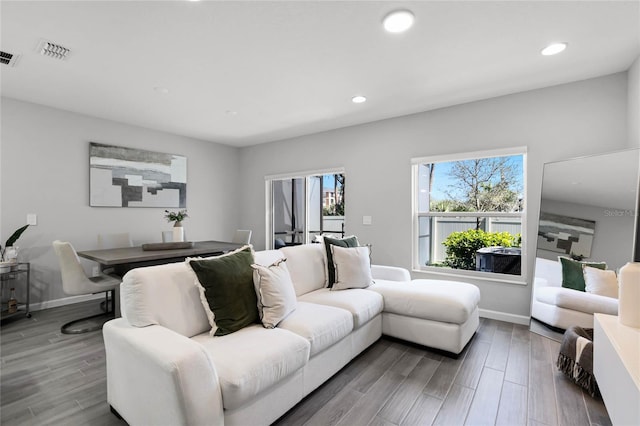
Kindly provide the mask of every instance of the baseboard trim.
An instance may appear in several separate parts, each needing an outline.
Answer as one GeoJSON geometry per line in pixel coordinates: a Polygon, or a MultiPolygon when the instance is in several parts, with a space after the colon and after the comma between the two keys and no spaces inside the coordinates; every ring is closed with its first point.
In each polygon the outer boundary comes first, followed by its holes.
{"type": "Polygon", "coordinates": [[[525,316],[519,315],[484,309],[479,309],[479,316],[481,317],[503,321],[517,324],[526,325],[528,326],[530,322],[530,316],[525,316]]]}
{"type": "Polygon", "coordinates": [[[30,311],[37,311],[45,309],[63,306],[97,299],[104,299],[104,293],[97,293],[99,294],[94,294],[74,296],[58,299],[46,301],[38,303],[34,303],[30,304],[30,311]]]}

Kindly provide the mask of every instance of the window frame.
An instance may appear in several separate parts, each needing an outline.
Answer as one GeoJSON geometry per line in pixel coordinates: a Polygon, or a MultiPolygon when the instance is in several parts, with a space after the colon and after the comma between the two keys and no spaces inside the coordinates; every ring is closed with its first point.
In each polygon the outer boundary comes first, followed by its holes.
{"type": "MultiPolygon", "coordinates": [[[[344,167],[334,167],[336,168],[319,169],[315,170],[286,173],[267,175],[265,177],[265,247],[270,248],[274,248],[273,215],[273,209],[272,186],[273,181],[279,180],[298,179],[305,179],[305,208],[304,229],[303,234],[306,242],[309,229],[308,227],[309,219],[309,199],[308,195],[310,191],[310,182],[308,178],[321,175],[332,174],[341,174],[346,175],[344,167]]],[[[344,221],[346,225],[346,211],[344,221]]]]}
{"type": "Polygon", "coordinates": [[[527,146],[516,147],[451,154],[417,157],[411,159],[411,171],[412,193],[411,197],[412,227],[412,272],[434,274],[459,278],[463,277],[512,284],[527,285],[528,269],[528,258],[527,213],[529,206],[527,194],[528,189],[527,180],[527,146]],[[507,212],[423,212],[418,211],[419,203],[419,165],[426,164],[461,161],[484,158],[517,156],[522,156],[522,178],[524,207],[522,212],[513,213],[507,212]],[[420,265],[419,254],[419,245],[420,231],[419,222],[421,217],[521,217],[521,223],[521,274],[517,275],[489,272],[476,271],[420,265]]]}

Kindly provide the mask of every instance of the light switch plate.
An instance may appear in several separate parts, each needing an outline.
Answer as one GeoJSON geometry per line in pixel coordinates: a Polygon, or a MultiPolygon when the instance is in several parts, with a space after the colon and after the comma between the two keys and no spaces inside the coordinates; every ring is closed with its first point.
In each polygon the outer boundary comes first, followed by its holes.
{"type": "Polygon", "coordinates": [[[27,224],[29,225],[33,225],[33,226],[37,225],[37,215],[35,214],[27,214],[27,224]]]}
{"type": "Polygon", "coordinates": [[[372,223],[372,216],[363,216],[362,224],[365,225],[371,225],[372,223]]]}

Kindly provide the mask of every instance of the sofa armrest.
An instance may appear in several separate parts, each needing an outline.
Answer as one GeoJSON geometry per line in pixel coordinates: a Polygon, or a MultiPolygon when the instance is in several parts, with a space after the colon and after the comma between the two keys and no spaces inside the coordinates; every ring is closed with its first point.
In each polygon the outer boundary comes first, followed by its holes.
{"type": "Polygon", "coordinates": [[[534,277],[534,289],[539,288],[551,286],[550,285],[548,280],[544,278],[534,277]]]}
{"type": "Polygon", "coordinates": [[[411,277],[408,270],[398,267],[387,266],[377,265],[371,265],[371,269],[374,280],[377,279],[393,281],[411,281],[411,277]]]}
{"type": "Polygon", "coordinates": [[[107,402],[131,425],[191,425],[200,424],[223,425],[224,418],[221,392],[215,368],[204,348],[199,344],[180,334],[158,325],[138,328],[131,326],[125,319],[121,318],[105,323],[103,330],[106,354],[107,378],[107,402]]]}

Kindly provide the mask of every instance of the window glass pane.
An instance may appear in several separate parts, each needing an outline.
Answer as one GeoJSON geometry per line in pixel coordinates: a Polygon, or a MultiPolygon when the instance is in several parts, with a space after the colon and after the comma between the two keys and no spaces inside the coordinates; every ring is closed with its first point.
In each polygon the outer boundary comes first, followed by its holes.
{"type": "Polygon", "coordinates": [[[523,211],[523,155],[495,157],[425,164],[418,165],[418,183],[419,187],[418,202],[419,211],[424,212],[430,211],[507,212],[523,211]]]}
{"type": "Polygon", "coordinates": [[[415,171],[417,175],[416,212],[420,214],[417,220],[417,267],[433,267],[521,275],[522,215],[524,208],[523,162],[524,155],[504,156],[418,164],[415,171]],[[468,215],[477,211],[478,216],[468,215]],[[460,217],[454,214],[461,211],[460,217]]]}
{"type": "Polygon", "coordinates": [[[304,179],[297,178],[295,179],[273,180],[272,184],[272,211],[274,240],[279,239],[286,244],[291,244],[300,243],[302,231],[304,227],[305,217],[305,183],[304,179]]]}
{"type": "Polygon", "coordinates": [[[429,265],[431,254],[432,239],[431,238],[432,233],[431,229],[432,217],[420,217],[418,225],[419,229],[418,242],[418,257],[419,265],[425,266],[429,265]]]}
{"type": "MultiPolygon", "coordinates": [[[[425,249],[425,253],[429,253],[430,257],[426,258],[424,265],[458,269],[504,273],[501,271],[490,271],[477,262],[477,251],[486,247],[492,247],[515,248],[509,251],[510,256],[520,256],[521,238],[521,218],[471,217],[430,217],[421,219],[430,219],[432,230],[431,247],[425,249]]],[[[496,254],[500,250],[493,250],[496,254]]],[[[517,274],[521,274],[519,268],[517,274]]]]}
{"type": "Polygon", "coordinates": [[[328,174],[323,176],[323,216],[321,233],[327,234],[331,234],[337,237],[344,237],[344,200],[345,178],[343,174],[328,174]]]}
{"type": "Polygon", "coordinates": [[[320,233],[323,209],[322,203],[323,193],[322,189],[323,183],[322,176],[312,176],[308,178],[309,180],[309,203],[308,226],[307,228],[309,233],[308,240],[312,242],[316,234],[320,233]]]}
{"type": "Polygon", "coordinates": [[[323,175],[311,175],[299,178],[280,179],[271,181],[271,208],[273,240],[273,246],[277,248],[286,245],[304,244],[314,242],[319,235],[329,233],[337,237],[344,236],[344,198],[345,179],[343,174],[325,174],[323,175]]]}

